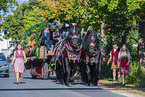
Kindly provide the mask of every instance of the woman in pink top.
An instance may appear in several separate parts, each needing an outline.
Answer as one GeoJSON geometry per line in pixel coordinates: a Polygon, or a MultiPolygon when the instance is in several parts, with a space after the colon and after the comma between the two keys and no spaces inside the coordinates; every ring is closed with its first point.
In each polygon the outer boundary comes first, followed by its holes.
{"type": "Polygon", "coordinates": [[[25,69],[24,63],[26,63],[26,58],[25,53],[22,49],[21,51],[21,46],[19,43],[17,47],[18,48],[14,53],[14,57],[12,63],[13,64],[14,63],[13,73],[16,73],[17,83],[17,85],[20,84],[20,80],[23,72],[26,72],[26,67],[25,69]],[[25,61],[23,59],[24,57],[25,61]],[[14,62],[15,60],[15,64],[14,62]]]}

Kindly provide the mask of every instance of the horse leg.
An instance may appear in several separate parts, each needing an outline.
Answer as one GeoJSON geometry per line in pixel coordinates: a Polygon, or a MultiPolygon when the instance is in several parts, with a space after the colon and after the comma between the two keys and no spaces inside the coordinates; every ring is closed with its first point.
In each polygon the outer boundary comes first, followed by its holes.
{"type": "Polygon", "coordinates": [[[61,78],[62,85],[64,85],[65,81],[64,80],[64,74],[62,64],[60,68],[61,72],[60,70],[61,78]]]}
{"type": "Polygon", "coordinates": [[[56,67],[57,74],[56,72],[57,76],[57,79],[60,83],[62,80],[62,68],[60,62],[59,64],[59,59],[56,63],[57,65],[57,69],[56,67]]]}
{"type": "Polygon", "coordinates": [[[72,84],[75,84],[74,80],[74,76],[76,72],[76,67],[77,65],[72,63],[71,65],[71,69],[70,80],[72,84]]]}
{"type": "Polygon", "coordinates": [[[87,85],[90,85],[91,83],[91,77],[92,79],[91,74],[91,69],[88,63],[87,67],[87,71],[86,69],[87,75],[87,85]]]}
{"type": "Polygon", "coordinates": [[[66,71],[67,73],[66,68],[65,60],[64,55],[64,54],[61,55],[63,56],[59,59],[62,60],[62,84],[65,84],[66,86],[67,75],[66,71]]]}
{"type": "Polygon", "coordinates": [[[57,60],[55,64],[56,66],[56,71],[55,69],[56,75],[56,83],[59,79],[59,66],[57,60]]]}
{"type": "Polygon", "coordinates": [[[94,64],[96,65],[94,77],[94,83],[93,81],[94,85],[98,85],[99,75],[98,77],[99,73],[99,64],[94,64]]]}
{"type": "Polygon", "coordinates": [[[95,72],[96,72],[93,65],[89,64],[90,71],[89,75],[90,73],[90,86],[93,86],[94,76],[95,72]]]}
{"type": "Polygon", "coordinates": [[[71,70],[70,65],[67,58],[65,58],[66,70],[66,75],[67,73],[66,78],[66,84],[67,86],[71,86],[70,79],[70,74],[71,70]]]}
{"type": "Polygon", "coordinates": [[[87,72],[87,67],[85,63],[81,61],[79,65],[79,69],[80,75],[82,82],[83,82],[87,83],[88,77],[87,78],[87,74],[86,70],[87,72]]]}

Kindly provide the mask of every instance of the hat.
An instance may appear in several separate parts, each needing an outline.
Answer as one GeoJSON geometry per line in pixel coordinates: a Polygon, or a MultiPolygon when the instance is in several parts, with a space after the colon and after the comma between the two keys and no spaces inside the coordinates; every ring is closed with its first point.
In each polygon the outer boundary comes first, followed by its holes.
{"type": "Polygon", "coordinates": [[[118,42],[114,41],[113,40],[112,45],[117,45],[117,43],[118,42]]]}

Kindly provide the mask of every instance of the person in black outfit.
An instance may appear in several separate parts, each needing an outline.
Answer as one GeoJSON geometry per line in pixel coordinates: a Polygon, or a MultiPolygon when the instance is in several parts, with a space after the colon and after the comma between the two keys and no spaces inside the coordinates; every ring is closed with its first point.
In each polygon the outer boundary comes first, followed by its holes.
{"type": "Polygon", "coordinates": [[[46,45],[47,51],[49,50],[53,51],[53,36],[52,35],[53,33],[50,29],[50,25],[49,22],[46,26],[46,29],[43,31],[42,31],[41,35],[42,33],[42,44],[46,45]]]}

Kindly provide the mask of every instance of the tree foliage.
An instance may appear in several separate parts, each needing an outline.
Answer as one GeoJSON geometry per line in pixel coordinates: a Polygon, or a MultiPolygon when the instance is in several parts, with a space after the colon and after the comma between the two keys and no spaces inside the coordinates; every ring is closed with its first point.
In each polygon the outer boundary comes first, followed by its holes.
{"type": "MultiPolygon", "coordinates": [[[[10,15],[6,17],[5,22],[2,23],[2,27],[3,31],[8,32],[10,33],[5,34],[5,38],[10,38],[18,40],[26,39],[27,36],[31,35],[31,34],[34,30],[38,32],[36,36],[37,40],[39,38],[38,35],[39,31],[42,30],[44,25],[45,25],[46,21],[52,18],[62,18],[71,22],[75,22],[79,24],[80,27],[85,29],[86,32],[89,26],[91,26],[94,30],[100,32],[98,31],[102,30],[100,26],[101,26],[102,23],[105,23],[104,27],[105,31],[104,36],[106,39],[106,58],[110,57],[108,55],[112,47],[111,42],[115,40],[116,41],[121,44],[127,43],[127,47],[128,47],[131,54],[134,58],[134,59],[138,59],[138,55],[134,55],[135,52],[138,52],[138,48],[133,47],[132,45],[134,44],[138,44],[139,37],[138,31],[139,23],[142,19],[144,22],[145,12],[145,0],[31,0],[27,3],[24,3],[14,11],[14,15],[10,15]]],[[[3,1],[14,1],[12,0],[0,0],[3,1]]],[[[139,35],[145,36],[143,32],[139,35]]]]}
{"type": "Polygon", "coordinates": [[[10,34],[6,35],[7,37],[11,37],[10,36],[14,39],[16,39],[21,40],[24,34],[20,34],[20,32],[26,33],[26,30],[30,28],[31,26],[46,20],[53,18],[62,18],[67,20],[71,22],[75,22],[79,24],[81,28],[85,28],[85,30],[87,30],[89,26],[90,26],[97,31],[100,31],[100,26],[103,21],[105,24],[105,35],[116,35],[118,36],[118,40],[122,40],[125,39],[127,34],[129,34],[133,27],[135,28],[134,30],[138,29],[137,28],[133,26],[137,26],[141,16],[144,16],[144,7],[145,1],[143,0],[30,0],[29,3],[25,3],[18,7],[13,16],[8,16],[5,23],[3,23],[3,30],[7,30],[10,34]],[[17,21],[14,24],[13,21],[17,21]]]}
{"type": "Polygon", "coordinates": [[[0,0],[0,10],[3,10],[4,12],[8,12],[8,8],[12,7],[13,5],[17,5],[18,7],[18,2],[17,4],[16,0],[0,0]]]}

